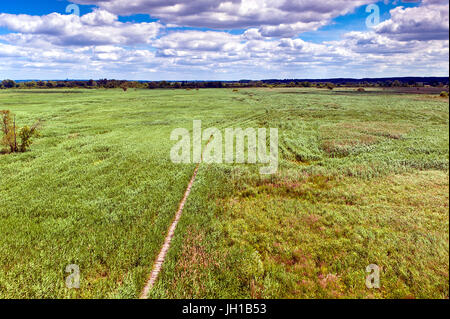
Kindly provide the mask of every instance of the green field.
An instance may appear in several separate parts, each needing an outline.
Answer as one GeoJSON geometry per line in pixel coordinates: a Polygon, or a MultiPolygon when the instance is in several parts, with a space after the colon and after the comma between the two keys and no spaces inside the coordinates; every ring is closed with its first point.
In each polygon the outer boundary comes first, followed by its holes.
{"type": "Polygon", "coordinates": [[[181,90],[59,90],[0,90],[0,108],[16,113],[19,126],[42,120],[41,136],[25,154],[0,155],[0,298],[137,298],[145,284],[194,169],[195,164],[175,164],[170,161],[170,133],[176,128],[192,129],[192,120],[202,120],[204,127],[278,128],[280,139],[280,166],[277,174],[270,176],[259,175],[258,165],[202,164],[159,279],[150,298],[449,298],[449,102],[437,96],[398,94],[392,91],[373,90],[359,93],[352,89],[263,89],[229,89],[181,90]],[[369,289],[365,287],[366,268],[371,263],[381,267],[381,289],[369,289]],[[65,267],[76,263],[81,269],[81,289],[67,289],[65,267]]]}

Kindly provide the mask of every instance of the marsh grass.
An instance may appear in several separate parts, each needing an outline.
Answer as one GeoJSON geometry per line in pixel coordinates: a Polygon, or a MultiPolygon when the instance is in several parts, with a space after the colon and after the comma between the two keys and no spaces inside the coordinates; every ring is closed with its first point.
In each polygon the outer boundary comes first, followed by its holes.
{"type": "Polygon", "coordinates": [[[128,90],[52,90],[51,96],[24,90],[0,92],[0,105],[5,105],[25,123],[40,117],[45,123],[31,153],[0,155],[0,298],[137,298],[142,289],[193,171],[194,165],[175,165],[170,162],[171,130],[181,127],[191,129],[193,119],[201,119],[204,127],[278,127],[280,134],[280,170],[275,176],[260,177],[257,167],[245,165],[202,165],[158,282],[151,296],[165,298],[431,298],[448,298],[448,99],[420,99],[415,95],[290,88],[286,89],[242,89],[237,92],[225,89],[199,90],[128,90]],[[375,291],[365,288],[365,266],[373,262],[382,267],[382,289],[375,291]],[[81,290],[70,290],[65,287],[65,266],[78,263],[81,270],[81,290]]]}

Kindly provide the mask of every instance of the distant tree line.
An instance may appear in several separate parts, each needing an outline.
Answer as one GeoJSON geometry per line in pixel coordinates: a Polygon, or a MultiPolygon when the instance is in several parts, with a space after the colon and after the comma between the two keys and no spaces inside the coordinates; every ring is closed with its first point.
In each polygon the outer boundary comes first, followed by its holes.
{"type": "Polygon", "coordinates": [[[91,80],[38,81],[24,81],[18,82],[8,79],[1,81],[0,85],[0,89],[11,89],[9,88],[26,89],[78,88],[93,89],[108,89],[121,88],[125,90],[130,89],[193,89],[216,88],[240,88],[263,87],[311,87],[332,89],[336,87],[422,87],[426,86],[441,87],[448,87],[449,82],[447,78],[411,78],[393,79],[368,79],[359,81],[351,79],[309,80],[270,80],[254,81],[250,80],[232,81],[130,81],[109,79],[91,80]]]}

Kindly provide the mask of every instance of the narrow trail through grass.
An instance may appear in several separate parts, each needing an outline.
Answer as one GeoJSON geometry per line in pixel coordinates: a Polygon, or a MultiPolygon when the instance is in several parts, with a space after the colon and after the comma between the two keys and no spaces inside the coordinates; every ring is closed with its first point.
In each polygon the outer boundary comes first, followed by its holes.
{"type": "MultiPolygon", "coordinates": [[[[177,227],[180,220],[182,216],[185,205],[190,194],[198,173],[201,164],[197,164],[190,181],[184,194],[184,196],[180,203],[178,210],[175,215],[174,220],[170,227],[160,252],[155,262],[150,276],[140,296],[140,299],[148,299],[150,291],[154,286],[157,280],[162,268],[171,245],[177,227]]],[[[234,126],[240,125],[247,122],[263,116],[263,114],[260,114],[234,123],[234,126]]],[[[212,136],[205,145],[206,146],[208,145],[212,138],[212,136]]],[[[202,160],[204,156],[202,153],[202,160]]]]}
{"type": "Polygon", "coordinates": [[[174,220],[169,229],[168,233],[166,237],[163,245],[155,263],[149,279],[141,294],[140,299],[147,299],[150,291],[153,287],[157,279],[165,260],[167,253],[170,248],[171,243],[173,238],[175,234],[175,231],[180,220],[183,212],[184,207],[189,196],[193,185],[195,181],[199,168],[200,164],[197,164],[192,177],[188,185],[183,198],[175,215],[174,220]]]}

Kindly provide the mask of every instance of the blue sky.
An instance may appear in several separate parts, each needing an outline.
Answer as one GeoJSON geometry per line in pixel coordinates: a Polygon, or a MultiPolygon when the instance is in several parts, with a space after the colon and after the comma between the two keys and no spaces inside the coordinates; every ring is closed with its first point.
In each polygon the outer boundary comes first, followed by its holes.
{"type": "Polygon", "coordinates": [[[211,1],[161,0],[135,0],[135,6],[127,6],[124,0],[77,0],[73,2],[54,0],[17,0],[0,2],[0,77],[17,79],[32,78],[97,78],[101,77],[146,80],[224,80],[278,78],[362,77],[434,75],[448,77],[448,0],[398,1],[331,0],[322,4],[318,1],[258,0],[211,1]],[[369,5],[376,5],[380,12],[378,25],[367,26],[366,20],[371,13],[365,12],[369,5]],[[80,16],[70,15],[67,11],[69,4],[79,9],[80,16]]]}

